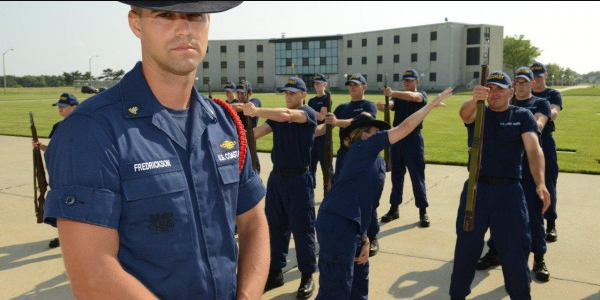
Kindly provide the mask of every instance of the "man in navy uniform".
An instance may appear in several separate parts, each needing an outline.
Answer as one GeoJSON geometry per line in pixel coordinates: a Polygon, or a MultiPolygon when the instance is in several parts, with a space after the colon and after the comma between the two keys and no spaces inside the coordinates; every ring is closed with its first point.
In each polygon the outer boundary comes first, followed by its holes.
{"type": "Polygon", "coordinates": [[[286,108],[260,108],[251,103],[244,104],[243,113],[248,116],[267,118],[266,122],[254,129],[255,139],[273,132],[273,147],[271,155],[273,167],[268,179],[265,209],[269,226],[271,253],[271,262],[269,274],[265,287],[265,291],[284,285],[282,269],[287,265],[286,257],[289,249],[290,233],[294,235],[298,268],[301,273],[301,281],[297,293],[297,298],[306,299],[312,296],[314,285],[312,275],[316,270],[316,245],[314,224],[315,220],[313,177],[309,170],[310,160],[310,155],[317,123],[316,115],[313,109],[303,104],[307,93],[306,85],[303,80],[297,77],[291,77],[279,91],[285,93],[286,108]]]}
{"type": "MultiPolygon", "coordinates": [[[[536,190],[535,182],[530,171],[527,156],[523,156],[522,177],[521,182],[527,203],[529,220],[529,226],[531,233],[531,251],[534,255],[534,262],[532,270],[538,280],[546,283],[549,279],[550,275],[545,263],[544,256],[547,251],[545,239],[543,214],[541,212],[542,208],[536,190]]],[[[551,111],[549,102],[545,99],[533,96],[532,89],[535,85],[534,77],[532,71],[527,67],[521,67],[516,70],[514,105],[529,110],[533,114],[537,124],[538,134],[542,132],[551,116],[551,111]]],[[[476,266],[476,270],[485,270],[492,266],[496,266],[500,264],[496,248],[491,238],[488,242],[489,250],[478,262],[476,266]]]]}
{"type": "Polygon", "coordinates": [[[198,66],[206,54],[211,13],[228,10],[241,2],[138,2],[132,1],[128,17],[130,29],[142,42],[142,59],[117,85],[85,101],[61,125],[46,151],[51,189],[46,202],[45,221],[58,226],[65,265],[75,298],[126,299],[234,299],[238,297],[257,299],[261,296],[268,271],[268,225],[260,202],[265,192],[261,179],[252,170],[249,158],[241,165],[238,133],[244,130],[236,127],[228,105],[221,101],[222,106],[199,94],[194,86],[198,66]],[[239,257],[234,232],[236,222],[239,228],[239,257]]]}
{"type": "Polygon", "coordinates": [[[541,62],[534,62],[530,68],[532,70],[536,84],[532,92],[534,96],[547,99],[550,103],[551,109],[551,118],[548,122],[543,131],[541,137],[542,148],[544,153],[546,165],[546,184],[551,196],[551,203],[550,207],[544,216],[547,222],[546,231],[546,241],[551,242],[557,241],[556,218],[557,220],[557,199],[556,188],[559,171],[557,160],[557,150],[555,141],[552,135],[556,128],[554,121],[557,119],[560,112],[563,108],[562,103],[562,97],[560,91],[546,87],[546,79],[548,76],[546,68],[541,62]]]}
{"type": "Polygon", "coordinates": [[[474,216],[474,230],[468,232],[463,230],[468,182],[465,182],[461,196],[456,225],[457,238],[454,257],[454,263],[451,277],[450,296],[454,299],[464,299],[471,292],[470,287],[474,277],[476,264],[484,244],[484,235],[489,227],[495,243],[503,270],[505,288],[511,299],[531,299],[530,290],[530,274],[528,263],[531,241],[528,224],[527,206],[522,188],[520,184],[522,159],[524,150],[528,158],[529,168],[535,182],[535,187],[543,212],[548,208],[550,200],[544,181],[544,159],[537,135],[538,127],[532,113],[525,109],[508,105],[513,93],[511,81],[508,75],[501,71],[494,71],[487,78],[486,86],[475,86],[472,100],[465,101],[460,110],[460,115],[468,130],[468,144],[472,144],[477,102],[487,98],[488,105],[485,109],[485,124],[483,130],[483,144],[480,173],[477,185],[477,195],[474,216]]]}
{"type": "MultiPolygon", "coordinates": [[[[314,74],[313,81],[317,95],[308,101],[308,106],[315,110],[318,122],[319,125],[324,123],[327,112],[327,96],[325,92],[328,84],[327,76],[320,73],[314,74]]],[[[317,163],[320,163],[321,169],[324,173],[325,163],[325,135],[319,135],[314,137],[314,145],[311,154],[311,159],[310,170],[314,178],[316,178],[317,163]]],[[[333,164],[330,168],[330,174],[333,174],[333,164]]],[[[326,188],[324,187],[324,192],[326,188]]]]}
{"type": "MultiPolygon", "coordinates": [[[[252,97],[253,93],[252,84],[248,81],[242,81],[237,84],[235,91],[236,91],[238,102],[242,104],[246,101],[246,96],[244,93],[244,87],[246,87],[247,92],[248,102],[253,103],[255,107],[262,107],[261,99],[252,97]]],[[[247,131],[248,130],[244,114],[242,110],[242,106],[235,106],[237,112],[239,112],[239,116],[247,131]]],[[[257,127],[258,123],[258,117],[252,117],[252,128],[257,127]]]]}
{"type": "MultiPolygon", "coordinates": [[[[426,195],[425,174],[424,144],[421,130],[423,126],[422,123],[405,138],[391,147],[391,167],[392,189],[390,197],[390,209],[381,219],[382,222],[389,222],[399,218],[399,206],[403,201],[403,196],[404,180],[407,168],[411,179],[413,193],[415,200],[415,204],[419,209],[420,227],[430,227],[430,222],[426,210],[429,205],[426,195]]],[[[419,77],[417,70],[409,69],[402,74],[402,82],[404,87],[404,91],[396,91],[388,87],[384,89],[385,96],[392,97],[388,108],[395,111],[394,116],[393,126],[397,126],[401,122],[427,104],[427,95],[425,91],[418,89],[419,77]]],[[[379,111],[384,111],[384,103],[379,102],[378,107],[379,111]]]]}
{"type": "MultiPolygon", "coordinates": [[[[339,136],[342,141],[342,130],[350,125],[353,118],[364,112],[370,113],[375,118],[377,113],[377,108],[374,102],[365,99],[364,95],[367,88],[367,79],[358,72],[348,77],[345,84],[348,88],[351,100],[349,102],[343,103],[337,106],[332,114],[327,115],[325,122],[326,123],[340,128],[339,136]]],[[[372,212],[372,218],[367,233],[370,243],[370,256],[374,256],[378,253],[379,247],[377,236],[380,230],[376,209],[379,205],[379,198],[378,196],[372,212]]],[[[335,168],[335,173],[340,172],[343,167],[344,157],[348,150],[344,143],[340,142],[340,147],[337,153],[335,168]]]]}
{"type": "Polygon", "coordinates": [[[235,99],[236,93],[236,85],[234,82],[230,81],[229,81],[225,84],[224,88],[224,92],[226,97],[225,101],[229,104],[231,105],[238,102],[236,98],[235,99]]]}

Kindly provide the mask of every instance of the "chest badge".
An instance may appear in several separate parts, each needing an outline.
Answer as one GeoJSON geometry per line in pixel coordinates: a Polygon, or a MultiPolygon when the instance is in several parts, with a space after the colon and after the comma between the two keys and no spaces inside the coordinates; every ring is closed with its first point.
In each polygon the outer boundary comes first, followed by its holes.
{"type": "Polygon", "coordinates": [[[234,148],[237,142],[235,141],[231,141],[225,140],[227,141],[223,141],[220,145],[220,148],[228,150],[234,148]]]}
{"type": "Polygon", "coordinates": [[[133,106],[128,109],[128,110],[131,114],[136,115],[139,109],[137,106],[133,106]]]}

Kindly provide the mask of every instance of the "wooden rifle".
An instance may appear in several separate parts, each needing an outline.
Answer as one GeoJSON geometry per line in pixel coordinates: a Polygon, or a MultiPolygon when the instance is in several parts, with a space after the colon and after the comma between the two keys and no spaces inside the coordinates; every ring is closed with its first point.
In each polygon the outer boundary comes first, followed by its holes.
{"type": "MultiPolygon", "coordinates": [[[[258,159],[256,145],[256,141],[253,130],[253,124],[252,117],[246,115],[244,119],[246,130],[246,136],[251,157],[253,170],[260,174],[260,164],[258,159]]],[[[243,89],[244,99],[243,103],[249,103],[249,98],[248,94],[247,81],[243,81],[243,89]]]]}
{"type": "MultiPolygon", "coordinates": [[[[476,110],[476,114],[474,126],[473,140],[470,148],[469,149],[469,175],[466,202],[465,213],[463,225],[463,230],[468,232],[473,231],[474,227],[475,207],[476,203],[478,179],[481,166],[481,160],[483,144],[483,140],[485,117],[485,99],[477,99],[476,110]]],[[[484,61],[481,67],[480,85],[485,86],[488,74],[488,70],[489,28],[486,28],[485,36],[486,40],[484,44],[485,49],[484,54],[484,61]]]]}
{"type": "MultiPolygon", "coordinates": [[[[37,147],[33,149],[33,171],[34,193],[34,207],[37,220],[37,223],[43,223],[45,196],[47,190],[48,184],[46,177],[45,171],[44,164],[41,153],[41,149],[37,147]]],[[[35,126],[32,112],[29,113],[30,119],[30,126],[32,133],[32,138],[35,143],[39,142],[37,131],[35,126]]]]}
{"type": "MultiPolygon", "coordinates": [[[[330,189],[331,189],[332,181],[331,179],[332,175],[331,173],[333,160],[333,138],[332,134],[333,126],[330,124],[326,124],[326,130],[324,144],[324,161],[325,165],[323,167],[324,193],[325,196],[330,189]]],[[[326,103],[327,113],[332,112],[332,103],[331,94],[329,91],[325,91],[326,97],[326,103]]]]}
{"type": "Polygon", "coordinates": [[[211,99],[213,99],[212,95],[211,84],[210,79],[207,84],[208,86],[208,95],[209,99],[213,100],[211,99]]]}
{"type": "MultiPolygon", "coordinates": [[[[390,117],[390,113],[389,96],[385,96],[384,115],[384,121],[389,124],[391,125],[390,117]]],[[[386,166],[386,172],[390,172],[391,170],[391,165],[390,150],[389,146],[384,149],[384,158],[386,166]]],[[[384,89],[388,87],[387,74],[385,71],[384,76],[384,89]]]]}

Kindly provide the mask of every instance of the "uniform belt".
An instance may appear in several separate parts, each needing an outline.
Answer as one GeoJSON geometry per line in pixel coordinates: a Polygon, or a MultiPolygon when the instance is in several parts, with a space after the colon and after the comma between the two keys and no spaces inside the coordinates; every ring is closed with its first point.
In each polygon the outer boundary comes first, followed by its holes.
{"type": "Polygon", "coordinates": [[[280,168],[274,167],[272,172],[280,177],[293,177],[299,175],[304,174],[309,172],[309,166],[305,166],[307,167],[299,168],[280,168]]]}
{"type": "Polygon", "coordinates": [[[518,182],[519,180],[518,178],[504,177],[484,176],[479,176],[478,182],[491,185],[509,185],[518,182]]]}

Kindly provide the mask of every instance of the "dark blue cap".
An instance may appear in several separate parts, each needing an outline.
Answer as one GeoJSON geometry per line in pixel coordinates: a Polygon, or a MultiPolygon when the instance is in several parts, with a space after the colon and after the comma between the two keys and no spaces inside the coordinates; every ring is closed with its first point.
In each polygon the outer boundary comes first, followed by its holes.
{"type": "Polygon", "coordinates": [[[547,71],[546,67],[542,63],[538,62],[534,62],[530,67],[531,71],[533,72],[534,76],[544,76],[547,71]]]}
{"type": "Polygon", "coordinates": [[[228,92],[232,92],[236,90],[236,84],[234,82],[230,81],[229,81],[225,84],[224,89],[224,91],[228,92]]]}
{"type": "Polygon", "coordinates": [[[532,72],[529,68],[525,67],[521,67],[517,69],[515,74],[515,78],[523,78],[530,82],[533,80],[533,76],[534,76],[532,72]]]}
{"type": "Polygon", "coordinates": [[[314,75],[313,82],[327,82],[327,76],[323,74],[319,73],[318,73],[314,75]]]}
{"type": "Polygon", "coordinates": [[[349,136],[352,131],[357,128],[365,126],[374,126],[382,130],[387,130],[391,128],[389,124],[383,121],[375,119],[371,114],[367,112],[363,112],[352,119],[351,123],[348,127],[340,129],[341,131],[341,137],[342,141],[349,136]]]}
{"type": "Polygon", "coordinates": [[[250,82],[249,81],[245,81],[243,82],[239,82],[236,87],[235,91],[240,92],[244,92],[244,84],[247,88],[247,91],[250,92],[252,92],[252,86],[250,82]]]}
{"type": "Polygon", "coordinates": [[[286,82],[286,83],[284,87],[279,89],[279,92],[290,91],[295,93],[296,92],[300,90],[303,91],[307,91],[307,89],[306,85],[304,81],[298,77],[290,77],[286,82]]]}
{"type": "Polygon", "coordinates": [[[346,87],[347,86],[351,83],[349,82],[354,82],[358,84],[365,85],[367,84],[367,82],[363,75],[359,74],[361,73],[357,73],[350,76],[345,83],[346,87]]]}
{"type": "Polygon", "coordinates": [[[511,79],[507,74],[502,71],[497,70],[490,73],[486,81],[486,85],[493,84],[501,87],[505,89],[511,87],[512,85],[511,79]]]}
{"type": "Polygon", "coordinates": [[[76,97],[73,95],[69,93],[63,93],[60,97],[58,102],[51,105],[53,106],[66,107],[72,105],[78,105],[79,103],[76,97]]]}
{"type": "Polygon", "coordinates": [[[417,71],[414,69],[408,69],[403,73],[402,78],[402,80],[412,80],[419,79],[419,75],[417,71]]]}
{"type": "Polygon", "coordinates": [[[120,1],[120,2],[134,6],[153,10],[180,13],[214,13],[228,10],[241,4],[244,1],[120,1]]]}

